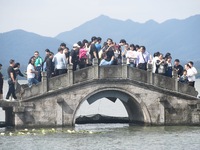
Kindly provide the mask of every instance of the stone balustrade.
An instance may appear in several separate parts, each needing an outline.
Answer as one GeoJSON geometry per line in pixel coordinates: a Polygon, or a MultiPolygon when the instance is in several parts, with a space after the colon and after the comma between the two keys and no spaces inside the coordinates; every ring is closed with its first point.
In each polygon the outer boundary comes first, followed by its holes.
{"type": "Polygon", "coordinates": [[[136,82],[145,84],[145,86],[149,85],[161,88],[163,90],[168,90],[184,94],[190,95],[195,97],[199,94],[198,93],[194,88],[185,84],[178,82],[178,78],[177,73],[174,69],[173,72],[173,76],[172,78],[157,74],[152,73],[152,64],[148,64],[147,69],[148,67],[147,71],[136,68],[134,68],[127,66],[125,58],[123,61],[122,65],[100,66],[98,66],[98,62],[97,59],[94,59],[93,64],[93,66],[84,68],[73,72],[72,69],[72,65],[68,65],[68,73],[48,79],[46,75],[46,72],[42,72],[42,82],[37,85],[24,89],[22,94],[21,95],[21,100],[27,99],[53,91],[72,86],[80,83],[89,81],[94,80],[108,79],[109,80],[115,79],[122,80],[128,80],[136,82]]]}

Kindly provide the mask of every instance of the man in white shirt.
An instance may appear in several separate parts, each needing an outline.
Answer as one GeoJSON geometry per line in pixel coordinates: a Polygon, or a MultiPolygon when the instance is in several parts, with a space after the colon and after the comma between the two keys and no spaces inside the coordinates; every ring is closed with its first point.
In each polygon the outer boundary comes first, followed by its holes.
{"type": "Polygon", "coordinates": [[[191,84],[190,82],[189,80],[189,85],[190,83],[194,88],[196,78],[195,75],[197,74],[197,70],[193,65],[195,64],[191,61],[189,61],[188,64],[190,67],[192,71],[191,72],[192,77],[193,75],[193,80],[191,84]]]}
{"type": "Polygon", "coordinates": [[[63,48],[59,47],[58,50],[58,52],[54,57],[52,61],[54,62],[55,66],[55,75],[60,75],[66,73],[67,73],[67,61],[65,55],[64,53],[63,55],[63,48]]]}
{"type": "Polygon", "coordinates": [[[150,56],[148,52],[147,52],[145,47],[143,46],[140,47],[141,51],[139,52],[138,53],[136,62],[136,66],[140,69],[145,70],[147,70],[147,64],[150,60],[150,56]]]}

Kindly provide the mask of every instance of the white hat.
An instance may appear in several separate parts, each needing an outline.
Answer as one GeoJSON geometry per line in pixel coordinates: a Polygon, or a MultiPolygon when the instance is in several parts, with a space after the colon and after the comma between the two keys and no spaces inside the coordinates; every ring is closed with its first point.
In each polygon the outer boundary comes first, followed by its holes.
{"type": "Polygon", "coordinates": [[[81,47],[76,43],[72,45],[74,46],[72,47],[81,47]]]}

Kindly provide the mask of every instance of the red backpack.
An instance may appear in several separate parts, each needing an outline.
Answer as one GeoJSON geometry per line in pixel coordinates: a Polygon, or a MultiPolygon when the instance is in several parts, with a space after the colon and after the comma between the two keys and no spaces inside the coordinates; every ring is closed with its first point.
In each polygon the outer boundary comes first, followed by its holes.
{"type": "Polygon", "coordinates": [[[87,57],[86,53],[87,55],[87,50],[83,49],[80,49],[79,52],[79,59],[84,58],[86,59],[87,57]]]}

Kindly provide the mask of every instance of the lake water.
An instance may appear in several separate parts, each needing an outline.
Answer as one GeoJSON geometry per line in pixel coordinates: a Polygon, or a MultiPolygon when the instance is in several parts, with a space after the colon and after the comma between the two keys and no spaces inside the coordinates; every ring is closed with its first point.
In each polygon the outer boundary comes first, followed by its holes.
{"type": "MultiPolygon", "coordinates": [[[[160,150],[200,150],[200,126],[156,126],[152,127],[146,126],[136,126],[125,124],[86,124],[84,125],[77,125],[73,128],[68,128],[32,129],[34,128],[28,129],[16,130],[10,129],[0,128],[0,150],[43,150],[50,149],[62,150],[66,149],[73,150],[79,149],[84,150],[92,150],[90,149],[98,150],[102,149],[103,150],[107,149],[112,150],[127,150],[137,149],[160,150]]],[[[97,101],[91,105],[88,105],[87,102],[83,103],[77,115],[85,115],[98,113],[101,114],[119,116],[127,116],[127,112],[120,101],[116,101],[116,103],[113,103],[104,99],[102,99],[97,101]]],[[[200,80],[196,80],[196,89],[200,92],[200,80]]],[[[0,112],[0,120],[4,120],[4,114],[2,110],[0,112]]],[[[4,96],[6,92],[5,90],[4,96]]]]}
{"type": "MultiPolygon", "coordinates": [[[[94,125],[89,124],[85,125],[77,125],[74,130],[65,128],[61,129],[44,129],[36,130],[32,131],[32,129],[24,131],[17,131],[13,132],[9,131],[4,135],[0,135],[0,149],[3,150],[61,150],[128,150],[144,150],[199,150],[200,146],[200,127],[182,126],[143,127],[139,126],[129,126],[126,124],[96,124],[94,125]]],[[[5,132],[3,130],[1,134],[5,132]]]]}

